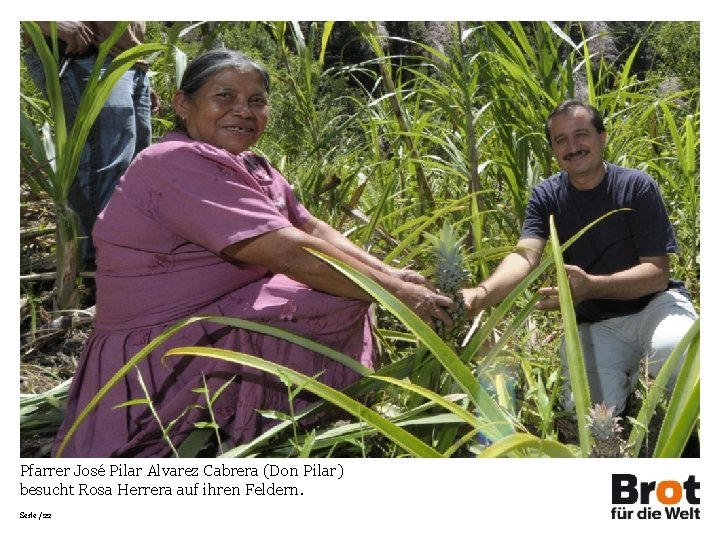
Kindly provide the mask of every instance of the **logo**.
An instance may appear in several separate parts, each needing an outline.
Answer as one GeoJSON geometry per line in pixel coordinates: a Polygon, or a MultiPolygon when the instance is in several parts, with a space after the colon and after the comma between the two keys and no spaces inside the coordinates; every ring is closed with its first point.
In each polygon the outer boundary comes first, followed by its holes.
{"type": "Polygon", "coordinates": [[[612,474],[612,499],[611,518],[615,520],[636,519],[645,520],[668,519],[675,520],[700,520],[700,482],[696,480],[695,475],[690,475],[683,481],[671,479],[655,481],[639,481],[634,474],[612,474]]]}

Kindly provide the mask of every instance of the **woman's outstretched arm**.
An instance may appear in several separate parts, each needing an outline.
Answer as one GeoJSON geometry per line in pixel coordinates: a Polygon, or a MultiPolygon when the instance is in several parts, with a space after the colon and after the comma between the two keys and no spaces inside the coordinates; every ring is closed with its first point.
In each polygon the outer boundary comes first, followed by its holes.
{"type": "Polygon", "coordinates": [[[396,277],[387,271],[384,264],[355,246],[338,233],[342,241],[338,241],[334,236],[325,234],[315,235],[294,227],[285,227],[230,245],[222,253],[238,261],[267,267],[271,272],[284,274],[312,288],[333,294],[368,301],[373,300],[368,294],[339,272],[323,261],[311,254],[306,248],[310,248],[339,260],[370,278],[403,302],[429,324],[435,317],[451,327],[452,321],[444,309],[452,305],[452,301],[422,285],[396,277]]]}

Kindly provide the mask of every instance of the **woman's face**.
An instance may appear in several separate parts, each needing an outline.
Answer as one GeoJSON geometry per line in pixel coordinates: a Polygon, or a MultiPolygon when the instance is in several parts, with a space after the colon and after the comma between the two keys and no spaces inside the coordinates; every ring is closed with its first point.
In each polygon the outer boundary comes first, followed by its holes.
{"type": "Polygon", "coordinates": [[[183,92],[177,92],[173,102],[177,114],[184,120],[188,135],[194,140],[205,142],[226,150],[234,154],[238,154],[246,150],[257,142],[266,128],[269,112],[268,97],[262,76],[256,71],[241,72],[234,68],[226,68],[211,76],[192,98],[188,98],[183,92]]]}

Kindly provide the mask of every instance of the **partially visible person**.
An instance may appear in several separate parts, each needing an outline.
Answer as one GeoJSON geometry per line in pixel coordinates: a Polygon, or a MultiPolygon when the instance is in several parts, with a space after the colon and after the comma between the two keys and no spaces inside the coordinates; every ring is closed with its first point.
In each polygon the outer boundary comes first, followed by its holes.
{"type": "MultiPolygon", "coordinates": [[[[115,187],[135,155],[151,143],[151,112],[153,101],[146,63],[138,62],[122,76],[116,84],[100,112],[88,136],[68,199],[70,207],[78,214],[80,223],[80,250],[85,270],[95,270],[95,253],[91,238],[91,232],[97,216],[107,203],[115,187]]],[[[100,44],[107,39],[115,28],[116,21],[57,21],[57,30],[60,52],[61,90],[68,130],[72,127],[83,92],[96,61],[100,44]]],[[[144,42],[145,22],[133,20],[114,45],[104,64],[106,69],[114,56],[144,42]]],[[[25,61],[30,75],[41,90],[46,93],[45,78],[42,63],[29,38],[25,35],[26,54],[25,61]]],[[[37,22],[45,36],[50,36],[50,22],[37,22]]]]}
{"type": "MultiPolygon", "coordinates": [[[[621,413],[638,380],[640,359],[647,357],[650,372],[654,377],[695,320],[696,314],[687,291],[681,282],[670,279],[669,254],[679,251],[657,183],[645,172],[625,168],[606,162],[603,157],[607,135],[601,116],[595,108],[578,101],[566,101],[554,109],[548,117],[545,128],[547,139],[562,171],[542,182],[534,188],[527,207],[523,228],[515,250],[504,259],[492,275],[477,287],[463,291],[469,315],[473,316],[502,300],[538,265],[550,232],[550,215],[554,219],[560,242],[564,243],[584,227],[611,211],[626,208],[632,210],[615,213],[592,227],[564,252],[565,267],[570,283],[587,372],[592,402],[615,406],[615,414],[621,413]]],[[[539,291],[544,297],[536,306],[543,310],[560,309],[557,287],[543,287],[539,291]]],[[[572,396],[566,387],[565,407],[572,407],[572,396]]],[[[560,355],[567,375],[567,362],[563,343],[560,355]]],[[[672,387],[677,371],[670,382],[672,387]]]]}
{"type": "MultiPolygon", "coordinates": [[[[298,334],[350,356],[370,369],[374,364],[374,346],[369,308],[372,298],[336,270],[310,253],[308,247],[341,261],[379,283],[429,323],[436,317],[451,325],[446,309],[453,301],[432,291],[422,276],[411,271],[392,268],[361,250],[336,230],[308,213],[295,197],[289,183],[263,158],[248,150],[262,135],[268,122],[270,82],[266,68],[237,52],[221,48],[204,53],[188,65],[173,103],[177,116],[177,129],[138,155],[127,171],[92,233],[98,250],[96,327],[84,350],[70,390],[66,418],[58,434],[54,452],[76,418],[102,386],[138,352],[180,319],[195,315],[222,315],[266,324],[298,334]]],[[[212,396],[222,388],[212,407],[224,444],[235,446],[256,437],[273,423],[257,411],[289,409],[287,388],[277,377],[224,361],[191,356],[162,358],[167,349],[180,346],[202,345],[247,353],[297,370],[337,389],[357,381],[359,373],[325,356],[269,335],[203,322],[190,325],[151,352],[134,373],[121,380],[82,423],[62,455],[70,457],[161,457],[171,453],[158,424],[171,427],[168,436],[177,447],[195,428],[197,422],[210,420],[206,396],[196,390],[207,386],[212,396]],[[157,418],[147,406],[116,407],[120,404],[147,397],[152,401],[157,418]]],[[[313,399],[302,392],[293,404],[297,411],[313,399]]]]}

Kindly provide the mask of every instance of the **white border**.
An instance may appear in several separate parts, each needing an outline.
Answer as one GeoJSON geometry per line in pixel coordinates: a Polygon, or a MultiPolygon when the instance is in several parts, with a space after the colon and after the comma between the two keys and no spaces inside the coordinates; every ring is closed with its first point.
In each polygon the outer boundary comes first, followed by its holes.
{"type": "MultiPolygon", "coordinates": [[[[708,330],[716,331],[718,286],[713,278],[717,269],[714,233],[718,228],[716,161],[718,114],[715,68],[718,50],[712,17],[699,2],[648,2],[604,1],[601,5],[558,2],[487,3],[462,1],[416,2],[366,0],[350,7],[337,2],[277,2],[198,4],[188,6],[194,17],[173,3],[132,2],[100,7],[98,2],[36,2],[26,7],[4,6],[19,13],[2,23],[10,80],[2,90],[11,114],[6,116],[2,143],[5,178],[0,182],[4,245],[10,252],[0,280],[5,305],[2,329],[6,350],[2,394],[7,421],[2,452],[2,520],[18,537],[93,538],[154,537],[155,533],[175,538],[191,538],[198,534],[240,537],[257,534],[266,537],[328,538],[370,536],[378,538],[434,538],[459,535],[516,537],[527,532],[535,538],[598,537],[628,538],[643,533],[662,540],[687,533],[701,539],[709,536],[699,533],[718,529],[718,474],[710,467],[717,444],[717,420],[712,416],[717,409],[717,358],[708,330]],[[176,20],[183,19],[258,19],[349,20],[354,18],[394,20],[459,20],[464,19],[587,20],[602,18],[616,20],[702,20],[702,98],[703,128],[701,231],[705,251],[701,265],[707,278],[702,288],[702,327],[706,332],[701,347],[703,366],[703,457],[697,460],[430,460],[341,460],[345,470],[344,479],[300,479],[298,484],[308,493],[302,497],[192,497],[85,497],[23,498],[19,497],[20,465],[29,461],[18,459],[19,437],[15,427],[17,404],[17,349],[18,187],[19,168],[17,156],[18,126],[18,20],[55,18],[176,20]],[[692,473],[701,481],[701,520],[610,521],[610,481],[613,473],[633,473],[641,480],[684,479],[692,473]],[[53,519],[38,522],[18,518],[19,511],[55,513],[53,519]]],[[[69,464],[97,465],[102,461],[80,459],[69,464]]],[[[55,460],[42,460],[39,465],[55,465],[55,460]]]]}

